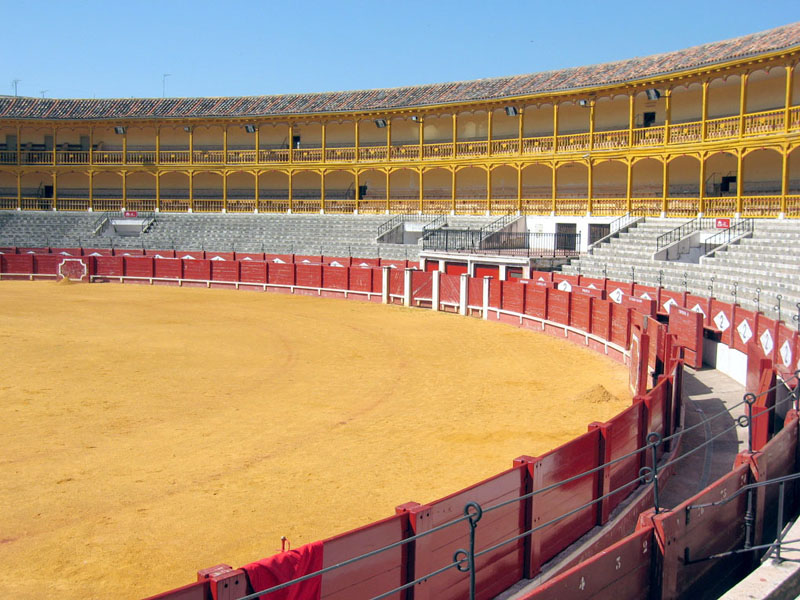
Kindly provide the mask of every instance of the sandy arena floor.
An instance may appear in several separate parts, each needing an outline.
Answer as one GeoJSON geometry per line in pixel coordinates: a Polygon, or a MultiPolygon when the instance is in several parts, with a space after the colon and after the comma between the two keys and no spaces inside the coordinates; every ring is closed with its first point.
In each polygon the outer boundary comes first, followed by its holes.
{"type": "Polygon", "coordinates": [[[629,404],[624,368],[593,352],[545,336],[481,320],[357,302],[234,291],[139,286],[0,282],[0,333],[3,361],[0,391],[0,587],[7,598],[139,598],[194,581],[196,570],[222,562],[237,566],[276,552],[285,534],[295,547],[393,514],[396,504],[434,500],[507,468],[521,454],[537,455],[585,431],[588,423],[609,418],[629,404]]]}

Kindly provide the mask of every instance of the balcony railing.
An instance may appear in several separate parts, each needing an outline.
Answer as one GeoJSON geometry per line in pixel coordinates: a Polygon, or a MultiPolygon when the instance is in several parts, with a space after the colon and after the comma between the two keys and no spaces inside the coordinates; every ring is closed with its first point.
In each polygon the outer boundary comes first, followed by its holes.
{"type": "Polygon", "coordinates": [[[428,143],[402,143],[336,147],[274,148],[235,148],[226,150],[222,147],[161,149],[143,147],[132,149],[111,148],[72,150],[63,149],[47,150],[24,144],[18,149],[0,147],[0,164],[43,165],[153,165],[208,165],[229,164],[233,165],[340,162],[367,162],[466,159],[489,156],[519,155],[526,156],[594,151],[611,151],[647,147],[659,147],[756,136],[776,135],[800,130],[800,105],[788,109],[778,109],[698,121],[607,131],[579,132],[564,134],[488,140],[435,141],[428,143]]]}

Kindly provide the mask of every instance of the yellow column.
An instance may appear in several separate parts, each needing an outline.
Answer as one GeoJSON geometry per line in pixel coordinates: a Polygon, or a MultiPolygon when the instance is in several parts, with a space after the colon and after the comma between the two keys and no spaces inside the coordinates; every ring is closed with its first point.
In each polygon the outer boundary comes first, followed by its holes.
{"type": "Polygon", "coordinates": [[[323,213],[325,212],[325,175],[326,171],[324,169],[319,171],[320,177],[320,212],[323,213]]]}
{"type": "Polygon", "coordinates": [[[667,89],[665,92],[665,112],[664,135],[664,144],[667,145],[670,143],[670,136],[671,114],[671,89],[667,89]]]}
{"type": "Polygon", "coordinates": [[[423,202],[424,196],[423,191],[423,172],[421,167],[418,171],[419,175],[419,211],[422,215],[423,211],[423,202]]]}
{"type": "Polygon", "coordinates": [[[359,171],[356,169],[354,172],[355,199],[355,206],[354,211],[357,215],[359,211],[360,199],[360,190],[359,186],[360,184],[359,175],[359,171]]]}
{"type": "Polygon", "coordinates": [[[57,182],[58,172],[54,171],[52,175],[53,185],[53,209],[57,211],[58,205],[58,189],[57,182]]]}
{"type": "Polygon", "coordinates": [[[194,171],[190,171],[189,176],[189,211],[194,213],[194,199],[193,194],[194,188],[193,183],[194,171]]]}
{"type": "Polygon", "coordinates": [[[701,138],[704,142],[707,134],[706,129],[706,125],[708,110],[708,93],[709,81],[705,79],[702,84],[702,96],[701,119],[701,138]]]}
{"type": "Polygon", "coordinates": [[[457,155],[457,115],[455,112],[452,116],[452,135],[453,153],[452,155],[454,159],[457,155]]]}
{"type": "Polygon", "coordinates": [[[294,132],[293,124],[290,123],[288,127],[288,147],[289,145],[288,154],[288,162],[293,164],[293,152],[294,146],[293,137],[293,130],[294,132]]]}
{"type": "Polygon", "coordinates": [[[127,171],[123,170],[122,173],[122,190],[123,194],[122,205],[123,209],[127,207],[127,171]]]}
{"type": "Polygon", "coordinates": [[[592,150],[593,148],[594,137],[595,121],[595,106],[596,102],[593,98],[590,102],[590,111],[589,134],[589,149],[592,150]]]}
{"type": "Polygon", "coordinates": [[[552,204],[551,211],[554,216],[556,214],[557,202],[557,169],[558,165],[554,162],[551,166],[552,170],[552,204]]]}
{"type": "Polygon", "coordinates": [[[490,213],[492,208],[492,196],[491,167],[487,165],[487,171],[486,169],[487,177],[487,189],[486,196],[487,208],[487,212],[490,213]]]}
{"type": "MultiPolygon", "coordinates": [[[[90,212],[93,211],[93,179],[94,171],[89,170],[88,174],[89,178],[89,208],[90,212]]],[[[157,180],[158,182],[158,177],[157,180]]]]}
{"type": "Polygon", "coordinates": [[[794,70],[792,64],[785,66],[787,72],[786,75],[785,101],[784,120],[784,132],[788,134],[790,121],[790,110],[792,103],[792,94],[793,76],[794,70]]]}
{"type": "Polygon", "coordinates": [[[254,199],[255,203],[254,212],[257,213],[259,212],[259,200],[260,202],[259,193],[259,173],[254,171],[254,199]]]}
{"type": "Polygon", "coordinates": [[[456,170],[453,168],[451,171],[451,210],[455,215],[456,205],[456,189],[457,181],[456,170]]]}
{"type": "Polygon", "coordinates": [[[785,145],[782,149],[782,185],[781,189],[780,212],[782,216],[785,216],[787,208],[786,205],[786,197],[788,193],[789,185],[788,151],[785,145]]]}
{"type": "Polygon", "coordinates": [[[493,124],[493,110],[489,107],[487,115],[487,137],[488,141],[487,148],[487,155],[492,155],[493,124]]]}
{"type": "Polygon", "coordinates": [[[55,126],[52,129],[53,142],[52,155],[52,164],[55,166],[57,163],[57,130],[55,126]]]}
{"type": "Polygon", "coordinates": [[[631,90],[629,93],[629,116],[628,139],[628,147],[633,147],[633,134],[635,114],[634,112],[635,108],[635,91],[631,90]]]}
{"type": "Polygon", "coordinates": [[[626,213],[630,213],[631,209],[632,199],[632,187],[633,167],[632,160],[628,158],[627,163],[626,193],[626,213]]]}
{"type": "Polygon", "coordinates": [[[94,128],[90,126],[89,129],[89,161],[88,161],[90,165],[94,164],[94,128]]]}
{"type": "Polygon", "coordinates": [[[424,155],[424,128],[423,117],[419,116],[418,119],[419,139],[419,160],[422,160],[424,155]]]}
{"type": "Polygon", "coordinates": [[[327,150],[326,131],[326,124],[324,121],[321,125],[321,134],[322,158],[322,162],[327,162],[326,148],[327,150]]]}
{"type": "Polygon", "coordinates": [[[359,127],[360,127],[358,118],[356,118],[354,122],[355,148],[355,160],[358,161],[360,160],[359,151],[360,150],[359,127]]]}
{"type": "Polygon", "coordinates": [[[704,214],[706,213],[705,198],[705,173],[706,169],[705,158],[705,154],[701,153],[699,156],[700,160],[700,171],[699,178],[700,176],[699,199],[699,212],[704,214]]]}
{"type": "Polygon", "coordinates": [[[524,123],[524,112],[522,107],[518,111],[518,154],[522,155],[523,147],[524,123]]]}
{"type": "Polygon", "coordinates": [[[736,212],[740,214],[742,213],[742,193],[743,189],[742,172],[743,153],[740,148],[737,152],[737,185],[736,208],[736,212]]]}
{"type": "Polygon", "coordinates": [[[391,128],[392,124],[391,119],[386,119],[387,123],[386,132],[387,158],[387,160],[391,160],[391,128]]]}
{"type": "Polygon", "coordinates": [[[587,170],[588,174],[587,181],[587,213],[591,216],[593,205],[593,162],[591,158],[587,160],[587,170]]]}
{"type": "Polygon", "coordinates": [[[518,213],[521,213],[522,193],[522,168],[520,164],[517,164],[517,209],[518,213]]]}
{"type": "Polygon", "coordinates": [[[227,187],[227,178],[228,174],[226,170],[223,173],[223,212],[227,213],[228,204],[227,197],[228,188],[227,187]]]}
{"type": "Polygon", "coordinates": [[[16,143],[16,164],[19,165],[21,164],[21,127],[19,124],[16,129],[17,142],[16,143]]]}
{"type": "MultiPolygon", "coordinates": [[[[288,210],[290,213],[293,212],[293,171],[289,169],[288,174],[288,198],[289,206],[288,210]]],[[[290,141],[291,139],[291,126],[290,128],[290,141]]],[[[290,149],[292,145],[290,142],[290,149]]]]}
{"type": "Polygon", "coordinates": [[[390,172],[388,169],[386,172],[386,213],[388,214],[390,211],[391,186],[390,172]]]}
{"type": "Polygon", "coordinates": [[[161,207],[160,200],[161,200],[160,195],[160,174],[156,172],[155,176],[156,182],[156,211],[160,211],[161,207]]]}
{"type": "MultiPolygon", "coordinates": [[[[665,156],[664,158],[662,174],[662,212],[665,216],[667,212],[667,208],[669,189],[669,165],[668,156],[665,156]]],[[[700,208],[700,212],[702,212],[702,205],[700,208]]]]}
{"type": "Polygon", "coordinates": [[[228,155],[228,127],[227,125],[223,127],[223,163],[226,164],[229,162],[228,155]]]}
{"type": "Polygon", "coordinates": [[[255,158],[254,162],[257,164],[261,162],[260,159],[260,128],[257,123],[255,127],[254,148],[255,154],[255,158]]]}
{"type": "Polygon", "coordinates": [[[193,127],[190,127],[189,130],[189,163],[194,165],[194,155],[193,132],[193,127]]]}
{"type": "Polygon", "coordinates": [[[124,127],[123,136],[123,164],[127,164],[127,137],[128,127],[126,126],[124,127]]]}
{"type": "Polygon", "coordinates": [[[21,201],[22,197],[21,190],[21,181],[22,173],[18,171],[17,176],[17,209],[21,211],[21,201]]]}
{"type": "Polygon", "coordinates": [[[749,73],[745,72],[740,78],[740,102],[739,127],[738,136],[741,140],[743,136],[744,130],[744,122],[747,104],[747,81],[749,77],[749,73]]]}
{"type": "Polygon", "coordinates": [[[554,101],[553,108],[554,108],[553,115],[553,151],[554,153],[558,151],[558,115],[558,103],[554,101]]]}
{"type": "Polygon", "coordinates": [[[156,152],[155,161],[156,165],[161,165],[160,150],[160,126],[156,126],[156,152]]]}

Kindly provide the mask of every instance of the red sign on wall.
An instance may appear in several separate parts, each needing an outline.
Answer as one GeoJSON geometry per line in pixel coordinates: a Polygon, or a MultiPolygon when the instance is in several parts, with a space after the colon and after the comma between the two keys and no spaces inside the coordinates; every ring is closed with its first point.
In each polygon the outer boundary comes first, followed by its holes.
{"type": "Polygon", "coordinates": [[[715,227],[719,229],[729,229],[730,227],[730,219],[728,218],[717,218],[715,227]]]}
{"type": "Polygon", "coordinates": [[[138,215],[138,211],[124,211],[124,217],[127,218],[136,218],[138,215]]]}

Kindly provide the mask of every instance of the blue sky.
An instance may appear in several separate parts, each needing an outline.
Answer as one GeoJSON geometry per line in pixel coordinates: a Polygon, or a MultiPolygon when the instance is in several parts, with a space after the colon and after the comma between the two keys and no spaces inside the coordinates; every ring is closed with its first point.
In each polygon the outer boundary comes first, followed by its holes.
{"type": "Polygon", "coordinates": [[[3,56],[0,62],[0,94],[14,94],[13,79],[18,79],[18,95],[42,97],[161,97],[165,80],[166,96],[237,96],[389,87],[519,74],[598,63],[674,50],[763,30],[800,20],[800,3],[796,0],[671,0],[653,3],[608,0],[547,2],[523,0],[501,2],[462,0],[458,1],[306,0],[300,2],[239,0],[39,1],[0,0],[4,21],[3,56]]]}

